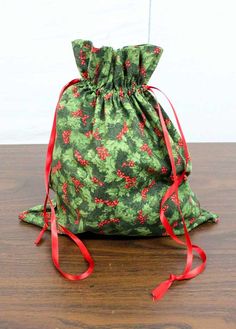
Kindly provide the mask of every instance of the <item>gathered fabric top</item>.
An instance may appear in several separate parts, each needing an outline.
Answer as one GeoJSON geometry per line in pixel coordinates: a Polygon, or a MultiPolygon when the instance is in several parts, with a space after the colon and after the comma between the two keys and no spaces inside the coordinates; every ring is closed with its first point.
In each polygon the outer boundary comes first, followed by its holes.
{"type": "Polygon", "coordinates": [[[113,89],[118,89],[121,87],[122,89],[139,86],[147,84],[158,63],[163,51],[161,47],[147,43],[148,44],[142,44],[125,46],[121,48],[115,49],[109,46],[102,46],[99,48],[95,48],[91,40],[77,39],[71,42],[77,66],[82,78],[92,85],[96,85],[97,88],[103,88],[108,90],[113,89]]]}

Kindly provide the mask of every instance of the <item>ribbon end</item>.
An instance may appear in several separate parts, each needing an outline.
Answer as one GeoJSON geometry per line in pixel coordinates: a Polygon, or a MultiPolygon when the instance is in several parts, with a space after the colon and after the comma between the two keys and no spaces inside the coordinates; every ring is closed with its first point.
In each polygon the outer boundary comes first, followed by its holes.
{"type": "Polygon", "coordinates": [[[152,290],[151,294],[154,302],[162,299],[168,290],[171,286],[174,281],[174,279],[172,278],[169,279],[159,284],[156,288],[152,290]]]}
{"type": "Polygon", "coordinates": [[[46,231],[47,227],[47,225],[45,224],[40,232],[38,236],[34,242],[35,245],[38,245],[42,238],[45,231],[46,231]]]}
{"type": "Polygon", "coordinates": [[[40,243],[41,239],[41,237],[37,237],[37,238],[34,242],[34,243],[36,246],[40,243]]]}

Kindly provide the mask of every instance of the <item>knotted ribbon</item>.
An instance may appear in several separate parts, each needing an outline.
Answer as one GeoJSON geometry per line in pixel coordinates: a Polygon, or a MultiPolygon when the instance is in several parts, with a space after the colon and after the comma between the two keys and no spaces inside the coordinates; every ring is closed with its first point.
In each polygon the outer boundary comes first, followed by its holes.
{"type": "Polygon", "coordinates": [[[176,166],[172,150],[171,143],[168,131],[162,112],[161,108],[159,103],[157,101],[157,108],[159,117],[163,132],[164,138],[170,161],[172,170],[173,178],[173,184],[168,188],[163,197],[160,204],[160,219],[162,223],[170,237],[178,243],[187,247],[187,255],[185,268],[182,274],[177,276],[171,273],[169,278],[158,285],[151,293],[153,297],[153,301],[160,300],[175,281],[190,279],[196,276],[201,273],[204,269],[206,264],[206,255],[204,251],[198,246],[192,244],[180,206],[180,203],[178,195],[178,188],[183,181],[186,177],[186,170],[188,162],[190,158],[186,141],[176,112],[173,105],[167,95],[158,88],[154,86],[150,86],[148,85],[146,90],[150,90],[154,94],[152,89],[156,89],[164,95],[168,101],[173,111],[179,130],[182,140],[184,149],[185,159],[185,163],[186,163],[184,171],[179,175],[177,175],[176,170],[176,166]],[[175,193],[177,201],[177,206],[183,223],[185,238],[185,242],[179,239],[175,234],[165,215],[165,210],[163,204],[175,193]],[[193,249],[199,255],[202,261],[200,265],[191,270],[192,266],[193,258],[193,249]]]}

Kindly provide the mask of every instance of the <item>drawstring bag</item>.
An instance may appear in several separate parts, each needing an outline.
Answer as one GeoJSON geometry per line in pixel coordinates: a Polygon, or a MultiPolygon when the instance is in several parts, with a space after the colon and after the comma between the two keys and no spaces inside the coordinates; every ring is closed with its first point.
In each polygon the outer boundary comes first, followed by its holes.
{"type": "Polygon", "coordinates": [[[147,43],[127,46],[117,49],[107,46],[96,48],[90,40],[77,39],[72,42],[74,55],[81,77],[71,81],[62,89],[56,108],[46,156],[45,175],[46,198],[43,205],[38,205],[19,213],[19,219],[42,227],[35,244],[39,243],[46,229],[51,231],[52,260],[58,271],[68,280],[80,280],[86,278],[93,272],[94,262],[91,255],[77,234],[84,232],[91,232],[102,235],[143,236],[169,236],[178,243],[186,247],[187,251],[186,267],[180,275],[170,274],[169,278],[151,291],[154,300],[161,299],[173,282],[193,278],[204,270],[206,263],[206,255],[203,249],[192,243],[188,232],[205,222],[217,223],[218,215],[201,208],[198,200],[187,181],[192,169],[191,157],[176,112],[169,98],[158,88],[147,84],[156,67],[163,52],[161,47],[147,43]],[[75,242],[88,264],[87,270],[81,274],[76,275],[65,272],[61,269],[59,259],[58,234],[67,235],[75,242]],[[155,96],[157,91],[165,95],[174,113],[178,128],[178,131],[155,96]],[[202,263],[192,269],[194,251],[200,258],[202,263]],[[51,188],[55,193],[55,198],[50,199],[49,192],[51,188]],[[186,240],[179,239],[179,235],[184,235],[186,240]]]}

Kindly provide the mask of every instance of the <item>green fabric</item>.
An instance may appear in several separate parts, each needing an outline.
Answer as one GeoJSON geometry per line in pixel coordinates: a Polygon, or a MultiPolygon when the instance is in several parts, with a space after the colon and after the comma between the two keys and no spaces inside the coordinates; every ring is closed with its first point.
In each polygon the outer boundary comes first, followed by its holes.
{"type": "MultiPolygon", "coordinates": [[[[136,236],[157,236],[166,235],[165,229],[160,221],[159,212],[160,202],[166,190],[171,184],[171,165],[162,132],[160,120],[155,109],[158,100],[141,85],[147,84],[156,67],[163,52],[162,48],[151,44],[133,45],[115,49],[105,46],[96,49],[90,40],[76,39],[72,44],[77,65],[82,78],[77,84],[70,87],[64,92],[58,107],[57,118],[57,136],[53,156],[50,179],[50,187],[55,192],[54,203],[58,222],[74,233],[79,233],[88,231],[100,234],[136,236]]],[[[179,196],[188,231],[207,221],[215,222],[219,215],[201,208],[197,198],[186,179],[179,187],[179,196]]],[[[191,159],[186,167],[183,148],[180,135],[162,107],[161,108],[167,125],[177,169],[177,175],[186,169],[188,177],[192,170],[191,159]]],[[[165,202],[165,213],[177,236],[184,233],[182,221],[177,208],[175,195],[165,202]]],[[[37,205],[19,214],[21,220],[43,227],[43,205],[37,205]]],[[[50,217],[50,209],[48,205],[48,214],[50,217]]]]}

